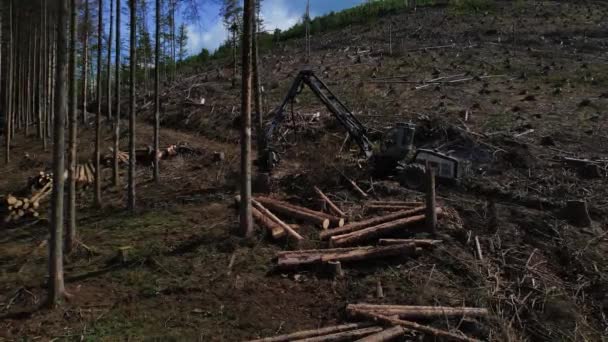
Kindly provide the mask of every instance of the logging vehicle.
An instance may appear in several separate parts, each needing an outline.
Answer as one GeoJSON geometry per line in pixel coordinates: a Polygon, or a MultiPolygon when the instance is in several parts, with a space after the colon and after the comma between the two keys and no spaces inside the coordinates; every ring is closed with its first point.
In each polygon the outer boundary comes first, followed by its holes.
{"type": "Polygon", "coordinates": [[[398,123],[383,134],[379,143],[375,144],[371,141],[367,129],[346,106],[311,69],[303,69],[298,73],[282,103],[275,109],[273,118],[265,129],[264,154],[262,161],[266,169],[270,171],[277,166],[280,160],[280,155],[274,140],[274,134],[287,117],[286,109],[302,91],[305,85],[309,87],[315,96],[323,103],[336,119],[348,132],[350,139],[354,140],[359,147],[363,156],[368,160],[372,174],[380,177],[393,176],[404,186],[414,189],[419,189],[425,185],[424,176],[427,166],[432,168],[440,181],[457,182],[466,173],[467,167],[465,162],[444,152],[432,149],[416,149],[414,145],[414,138],[416,127],[414,123],[398,123]]]}

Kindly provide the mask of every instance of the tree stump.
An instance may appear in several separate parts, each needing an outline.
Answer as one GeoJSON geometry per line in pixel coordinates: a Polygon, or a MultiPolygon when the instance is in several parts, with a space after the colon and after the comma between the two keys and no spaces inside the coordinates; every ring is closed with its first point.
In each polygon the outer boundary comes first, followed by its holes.
{"type": "Polygon", "coordinates": [[[580,227],[590,227],[592,223],[588,210],[586,201],[576,200],[568,200],[566,206],[564,210],[564,215],[570,224],[580,227]]]}

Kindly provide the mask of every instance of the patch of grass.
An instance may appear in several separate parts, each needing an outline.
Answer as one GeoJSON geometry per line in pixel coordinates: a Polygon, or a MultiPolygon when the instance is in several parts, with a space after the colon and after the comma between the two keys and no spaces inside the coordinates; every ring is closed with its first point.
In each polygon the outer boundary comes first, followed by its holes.
{"type": "Polygon", "coordinates": [[[490,11],[494,9],[495,4],[493,0],[454,0],[450,2],[450,6],[456,13],[463,14],[473,14],[490,11]]]}

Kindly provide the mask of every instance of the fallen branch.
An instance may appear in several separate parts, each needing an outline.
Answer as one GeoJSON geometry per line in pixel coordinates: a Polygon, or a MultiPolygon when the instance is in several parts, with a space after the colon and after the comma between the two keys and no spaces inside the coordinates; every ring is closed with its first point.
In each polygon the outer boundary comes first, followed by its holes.
{"type": "Polygon", "coordinates": [[[359,338],[382,331],[384,329],[379,326],[371,326],[373,327],[364,328],[350,331],[340,332],[332,334],[322,336],[318,336],[294,341],[295,342],[324,342],[345,341],[349,341],[354,339],[359,338]]]}
{"type": "Polygon", "coordinates": [[[321,191],[318,187],[314,186],[315,191],[324,202],[325,202],[328,207],[330,212],[339,217],[346,217],[347,215],[336,205],[321,191]]]}
{"type": "Polygon", "coordinates": [[[326,327],[325,328],[306,330],[297,332],[278,336],[252,340],[249,342],[282,342],[291,341],[335,333],[369,327],[373,325],[369,323],[352,323],[348,324],[326,327]]]}
{"type": "Polygon", "coordinates": [[[356,342],[385,342],[392,341],[404,335],[408,330],[400,326],[393,326],[395,327],[388,328],[376,333],[355,341],[356,342]]]}
{"type": "Polygon", "coordinates": [[[449,339],[458,341],[473,342],[480,342],[479,340],[456,334],[446,331],[423,325],[413,322],[399,319],[378,314],[372,312],[357,310],[352,313],[371,319],[393,325],[398,325],[403,327],[409,329],[417,331],[437,337],[443,337],[449,339]]]}

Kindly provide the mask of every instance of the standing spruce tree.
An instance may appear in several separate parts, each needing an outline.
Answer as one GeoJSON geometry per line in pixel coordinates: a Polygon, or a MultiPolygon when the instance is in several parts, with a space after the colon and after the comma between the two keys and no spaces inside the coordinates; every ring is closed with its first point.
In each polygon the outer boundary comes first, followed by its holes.
{"type": "Polygon", "coordinates": [[[87,122],[87,105],[88,85],[88,81],[89,50],[88,48],[90,27],[89,14],[89,0],[84,0],[84,11],[83,30],[82,28],[83,36],[83,48],[82,57],[83,61],[82,70],[82,94],[81,92],[82,100],[82,104],[81,123],[86,126],[87,122]]]}
{"type": "Polygon", "coordinates": [[[236,79],[238,71],[237,62],[237,39],[239,32],[239,28],[241,24],[242,20],[241,15],[241,9],[239,5],[239,0],[223,0],[223,5],[221,9],[221,13],[223,20],[224,25],[231,34],[231,41],[233,61],[233,67],[232,88],[236,87],[236,79]]]}
{"type": "Polygon", "coordinates": [[[48,305],[53,307],[59,304],[62,297],[66,294],[64,285],[63,268],[63,253],[64,195],[64,184],[65,136],[65,119],[67,111],[67,80],[68,62],[67,39],[68,0],[57,0],[57,56],[55,84],[55,102],[54,129],[53,136],[54,140],[53,151],[53,185],[51,209],[51,220],[49,250],[49,274],[48,305]]]}
{"type": "Polygon", "coordinates": [[[251,112],[252,76],[251,74],[252,52],[252,41],[254,0],[245,0],[244,5],[244,13],[242,43],[242,98],[241,121],[241,178],[240,225],[240,231],[243,236],[250,237],[253,233],[251,198],[251,112]]]}
{"type": "MultiPolygon", "coordinates": [[[[261,11],[261,0],[255,0],[254,23],[253,52],[252,57],[253,59],[252,64],[254,95],[255,108],[256,132],[258,152],[259,157],[264,155],[265,145],[265,138],[263,130],[262,97],[261,90],[261,83],[258,58],[259,58],[259,49],[258,44],[259,34],[261,31],[262,21],[260,13],[261,11]]],[[[259,163],[260,167],[263,168],[263,163],[259,163]]]]}
{"type": "Polygon", "coordinates": [[[8,41],[7,65],[8,63],[6,79],[6,102],[5,106],[6,110],[5,115],[5,162],[7,165],[10,161],[10,149],[12,130],[13,113],[12,112],[12,71],[13,65],[12,61],[13,47],[13,33],[12,28],[13,6],[12,7],[13,0],[9,0],[8,20],[9,36],[8,41]]]}
{"type": "Polygon", "coordinates": [[[136,108],[135,87],[136,61],[136,29],[137,25],[136,18],[136,0],[129,0],[130,10],[130,78],[129,91],[130,95],[129,118],[129,160],[128,183],[128,200],[127,207],[133,213],[135,209],[135,168],[136,164],[135,147],[135,112],[136,108]]]}
{"type": "Polygon", "coordinates": [[[101,69],[102,61],[102,46],[103,24],[103,0],[98,0],[98,10],[97,55],[97,72],[96,76],[97,78],[96,82],[97,86],[96,93],[97,91],[97,108],[95,128],[96,132],[95,137],[95,174],[94,197],[94,204],[97,208],[101,206],[101,178],[102,176],[100,160],[101,131],[102,99],[102,67],[101,69]]]}
{"type": "Polygon", "coordinates": [[[107,49],[107,74],[106,78],[107,82],[107,90],[106,94],[107,96],[106,100],[107,114],[108,125],[112,125],[112,84],[111,80],[112,78],[111,57],[112,51],[112,47],[113,23],[113,0],[110,0],[110,10],[109,31],[107,49]]]}
{"type": "Polygon", "coordinates": [[[114,186],[118,187],[120,182],[119,175],[119,160],[118,155],[119,151],[120,129],[121,103],[121,93],[120,95],[121,79],[120,75],[121,67],[121,12],[121,0],[116,0],[116,42],[115,65],[115,91],[116,105],[114,121],[113,148],[113,174],[112,181],[114,186]]]}
{"type": "Polygon", "coordinates": [[[76,6],[76,0],[70,0],[70,43],[69,66],[69,92],[68,110],[69,120],[68,124],[69,134],[68,175],[68,202],[67,219],[68,221],[66,239],[66,253],[71,252],[76,240],[76,186],[77,142],[77,112],[76,77],[76,15],[77,11],[76,6]]]}
{"type": "Polygon", "coordinates": [[[154,94],[155,98],[154,121],[154,173],[153,177],[156,182],[159,182],[160,178],[159,171],[159,154],[158,156],[159,147],[160,114],[160,57],[161,13],[161,0],[156,0],[155,9],[155,49],[154,94]]]}

